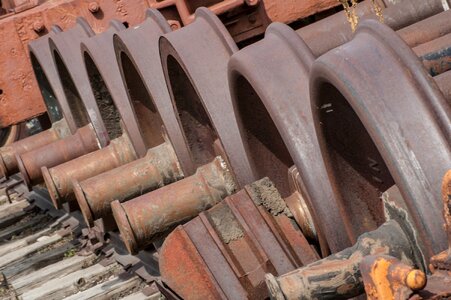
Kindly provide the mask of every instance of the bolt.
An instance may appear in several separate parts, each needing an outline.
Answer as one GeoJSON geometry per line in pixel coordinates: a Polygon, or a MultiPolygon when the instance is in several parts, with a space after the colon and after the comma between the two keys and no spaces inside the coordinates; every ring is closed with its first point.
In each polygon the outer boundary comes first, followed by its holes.
{"type": "Polygon", "coordinates": [[[41,20],[38,20],[33,23],[33,30],[37,33],[41,32],[45,29],[45,25],[44,24],[41,20]]]}
{"type": "Polygon", "coordinates": [[[181,25],[179,21],[175,20],[168,20],[168,22],[172,30],[174,31],[182,27],[181,26],[181,25]]]}
{"type": "Polygon", "coordinates": [[[92,13],[96,13],[100,10],[100,6],[99,6],[98,2],[94,1],[95,2],[90,2],[88,6],[89,11],[92,13]]]}

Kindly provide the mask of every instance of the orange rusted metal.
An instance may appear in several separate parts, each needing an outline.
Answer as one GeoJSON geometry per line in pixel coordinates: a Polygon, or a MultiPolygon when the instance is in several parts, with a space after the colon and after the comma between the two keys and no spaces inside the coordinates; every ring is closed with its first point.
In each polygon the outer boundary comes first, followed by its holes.
{"type": "Polygon", "coordinates": [[[201,295],[202,299],[268,299],[268,292],[263,284],[266,271],[276,275],[316,261],[319,257],[297,226],[293,223],[290,212],[274,185],[267,177],[247,186],[243,189],[182,226],[177,227],[166,239],[159,253],[160,269],[163,281],[182,298],[187,299],[194,295],[201,295]],[[190,275],[184,276],[187,271],[190,275]]]}
{"type": "Polygon", "coordinates": [[[122,238],[130,253],[135,254],[156,240],[161,234],[182,222],[188,221],[199,213],[213,206],[234,192],[236,188],[236,184],[233,179],[227,165],[221,157],[217,157],[211,163],[200,166],[195,174],[177,182],[123,203],[117,201],[111,202],[111,208],[113,212],[114,218],[121,233],[122,238]]]}
{"type": "Polygon", "coordinates": [[[16,156],[29,151],[33,150],[51,143],[64,138],[70,135],[67,124],[62,120],[53,124],[52,128],[42,132],[19,141],[13,143],[7,146],[0,148],[0,177],[6,177],[6,178],[15,173],[19,170],[17,161],[16,156]]]}
{"type": "Polygon", "coordinates": [[[41,170],[42,167],[50,168],[99,149],[99,144],[92,126],[91,125],[87,125],[79,129],[75,134],[74,134],[65,138],[31,151],[21,154],[17,154],[16,157],[20,172],[29,189],[31,190],[32,186],[43,182],[41,170]]]}
{"type": "Polygon", "coordinates": [[[107,28],[110,20],[117,19],[130,25],[135,25],[143,21],[147,5],[144,0],[130,1],[97,0],[98,10],[94,12],[89,11],[93,1],[75,0],[70,1],[64,0],[56,1],[48,1],[36,6],[37,1],[29,1],[32,5],[16,7],[14,11],[0,19],[0,36],[2,40],[0,44],[0,91],[0,128],[9,126],[43,113],[45,109],[29,60],[27,49],[28,42],[48,33],[52,25],[57,25],[64,29],[72,27],[75,23],[77,16],[84,16],[95,32],[102,32],[107,28]]]}
{"type": "Polygon", "coordinates": [[[48,33],[52,25],[59,25],[63,30],[72,27],[75,23],[76,17],[81,16],[85,18],[96,33],[103,32],[108,26],[110,20],[117,19],[126,24],[132,26],[139,24],[145,19],[145,10],[148,6],[160,9],[169,20],[172,28],[176,29],[192,22],[195,9],[201,6],[208,6],[217,14],[226,16],[225,24],[237,41],[251,37],[263,32],[271,21],[276,21],[289,23],[339,4],[334,0],[315,1],[317,0],[301,1],[290,0],[288,4],[284,1],[240,0],[210,1],[198,1],[194,5],[185,0],[167,0],[163,1],[149,0],[120,1],[107,0],[89,1],[83,0],[73,0],[41,1],[29,0],[18,3],[11,1],[3,1],[3,5],[0,11],[0,35],[2,39],[0,46],[0,68],[2,72],[0,76],[0,129],[44,113],[46,109],[40,93],[29,62],[29,54],[26,49],[29,41],[36,39],[48,33]]]}
{"type": "Polygon", "coordinates": [[[271,273],[266,276],[266,282],[271,295],[272,299],[298,299],[302,297],[306,299],[345,299],[357,296],[362,293],[364,288],[359,268],[365,256],[374,255],[387,255],[401,258],[403,263],[410,265],[414,265],[419,263],[415,256],[416,252],[408,235],[397,221],[391,220],[386,223],[375,230],[361,235],[355,245],[304,267],[278,277],[274,277],[271,273]]]}
{"type": "Polygon", "coordinates": [[[124,135],[111,142],[108,146],[49,169],[46,167],[42,167],[42,175],[55,207],[60,208],[63,203],[75,201],[72,184],[73,180],[81,181],[118,167],[134,160],[138,157],[132,147],[127,135],[124,135]]]}
{"type": "Polygon", "coordinates": [[[75,195],[86,222],[90,226],[94,226],[94,221],[101,218],[108,219],[112,217],[110,205],[114,200],[123,202],[151,191],[178,180],[183,177],[183,173],[180,168],[176,155],[170,143],[165,143],[154,148],[150,149],[145,157],[83,181],[73,183],[75,195]]]}
{"type": "Polygon", "coordinates": [[[427,281],[426,275],[423,271],[415,269],[413,267],[401,262],[394,257],[381,255],[382,256],[369,256],[365,257],[360,265],[360,268],[364,285],[368,300],[385,299],[389,300],[402,299],[408,299],[413,292],[424,288],[427,281]]]}

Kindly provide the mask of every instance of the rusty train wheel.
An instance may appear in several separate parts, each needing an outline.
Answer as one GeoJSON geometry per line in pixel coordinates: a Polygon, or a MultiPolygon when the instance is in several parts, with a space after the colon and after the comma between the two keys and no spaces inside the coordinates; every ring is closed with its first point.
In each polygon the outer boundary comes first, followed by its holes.
{"type": "Polygon", "coordinates": [[[380,194],[396,183],[404,198],[408,211],[407,216],[412,219],[422,249],[427,256],[444,249],[446,239],[443,234],[441,220],[440,184],[444,173],[451,166],[451,155],[449,142],[450,132],[450,109],[439,89],[410,48],[389,28],[377,22],[367,21],[362,23],[352,41],[320,57],[313,65],[310,84],[312,107],[316,129],[330,179],[336,191],[336,200],[344,206],[356,233],[360,234],[376,227],[386,221],[380,194]],[[384,57],[385,64],[380,63],[380,57],[384,57]]]}

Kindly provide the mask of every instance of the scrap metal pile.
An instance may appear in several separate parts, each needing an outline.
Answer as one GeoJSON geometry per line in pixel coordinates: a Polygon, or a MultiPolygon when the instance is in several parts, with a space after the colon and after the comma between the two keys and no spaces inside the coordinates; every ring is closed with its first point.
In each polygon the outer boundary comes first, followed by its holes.
{"type": "Polygon", "coordinates": [[[27,299],[159,299],[346,299],[355,297],[373,299],[442,299],[451,296],[451,13],[447,0],[361,1],[191,1],[174,0],[154,1],[63,1],[10,5],[0,23],[3,54],[14,58],[0,61],[0,124],[4,128],[46,112],[52,124],[46,130],[11,143],[11,137],[0,150],[0,271],[2,275],[0,296],[27,299]],[[20,12],[20,7],[34,4],[33,8],[20,12]],[[17,34],[19,42],[7,38],[17,34]]]}

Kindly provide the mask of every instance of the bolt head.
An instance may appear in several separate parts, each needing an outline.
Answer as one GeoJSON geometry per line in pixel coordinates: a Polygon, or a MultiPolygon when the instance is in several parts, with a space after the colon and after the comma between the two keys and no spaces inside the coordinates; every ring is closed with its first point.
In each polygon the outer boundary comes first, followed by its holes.
{"type": "Polygon", "coordinates": [[[99,6],[98,2],[94,1],[89,3],[88,8],[91,13],[96,13],[100,10],[100,6],[99,6]]]}
{"type": "Polygon", "coordinates": [[[38,20],[33,23],[33,30],[38,33],[43,31],[45,28],[45,26],[43,22],[44,21],[38,20]]]}

